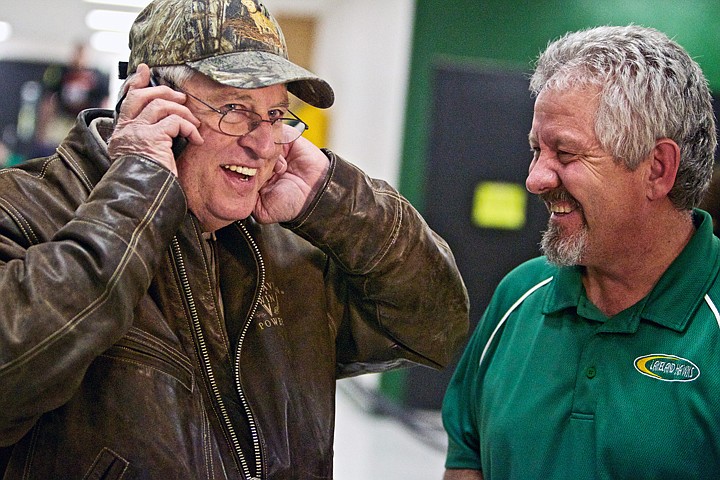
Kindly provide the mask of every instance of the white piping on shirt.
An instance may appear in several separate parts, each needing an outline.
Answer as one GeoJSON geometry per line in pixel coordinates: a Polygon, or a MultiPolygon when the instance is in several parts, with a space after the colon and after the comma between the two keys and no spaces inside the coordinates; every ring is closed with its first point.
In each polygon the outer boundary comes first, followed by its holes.
{"type": "MultiPolygon", "coordinates": [[[[495,336],[510,315],[527,297],[540,288],[553,280],[553,277],[549,277],[531,288],[520,297],[503,316],[492,333],[484,348],[479,361],[479,365],[481,365],[488,350],[495,336]]],[[[705,301],[715,317],[717,323],[720,329],[720,312],[707,293],[704,297],[705,301]]]]}
{"type": "Polygon", "coordinates": [[[503,316],[495,328],[484,348],[479,361],[479,365],[482,365],[483,360],[495,336],[510,315],[526,298],[538,289],[550,282],[555,277],[549,277],[532,287],[519,298],[503,316]]]}
{"type": "Polygon", "coordinates": [[[717,322],[719,327],[720,327],[720,313],[717,308],[716,306],[709,296],[709,295],[706,294],[704,298],[709,307],[713,313],[717,322]]]}

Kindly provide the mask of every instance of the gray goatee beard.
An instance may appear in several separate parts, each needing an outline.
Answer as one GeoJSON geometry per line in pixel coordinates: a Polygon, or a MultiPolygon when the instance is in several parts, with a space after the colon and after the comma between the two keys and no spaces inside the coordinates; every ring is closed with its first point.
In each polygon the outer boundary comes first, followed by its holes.
{"type": "Polygon", "coordinates": [[[540,245],[542,253],[546,256],[549,262],[558,266],[571,266],[580,265],[584,254],[587,242],[587,227],[583,226],[582,230],[571,235],[563,234],[562,229],[553,222],[549,222],[547,230],[543,234],[540,245]]]}

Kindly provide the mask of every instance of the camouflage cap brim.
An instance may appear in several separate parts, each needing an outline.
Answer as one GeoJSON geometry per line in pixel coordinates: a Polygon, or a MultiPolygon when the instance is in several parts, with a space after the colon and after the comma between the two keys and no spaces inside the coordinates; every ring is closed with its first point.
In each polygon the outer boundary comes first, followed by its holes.
{"type": "Polygon", "coordinates": [[[287,84],[288,90],[300,99],[318,108],[329,108],[334,102],[334,93],[329,84],[309,71],[280,56],[268,52],[258,51],[246,51],[225,54],[188,62],[187,65],[220,83],[238,88],[251,89],[260,88],[278,84],[287,84]]]}

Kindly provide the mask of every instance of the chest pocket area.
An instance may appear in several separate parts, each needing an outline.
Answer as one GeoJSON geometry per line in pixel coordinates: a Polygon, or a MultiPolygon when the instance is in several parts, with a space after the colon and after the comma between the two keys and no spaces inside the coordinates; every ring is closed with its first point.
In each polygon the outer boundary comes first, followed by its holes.
{"type": "Polygon", "coordinates": [[[192,391],[194,383],[192,365],[188,357],[178,350],[174,349],[157,339],[138,329],[131,328],[128,334],[102,355],[103,357],[135,367],[140,375],[153,376],[157,374],[166,376],[178,382],[188,390],[192,391]]]}

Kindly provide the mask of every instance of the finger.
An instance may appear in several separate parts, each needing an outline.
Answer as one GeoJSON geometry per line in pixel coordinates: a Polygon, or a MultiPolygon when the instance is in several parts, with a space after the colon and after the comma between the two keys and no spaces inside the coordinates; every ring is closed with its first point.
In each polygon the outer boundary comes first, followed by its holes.
{"type": "Polygon", "coordinates": [[[126,82],[122,86],[121,96],[116,105],[115,112],[119,115],[121,110],[121,106],[125,103],[129,91],[136,89],[149,84],[150,72],[149,67],[145,64],[140,64],[135,72],[129,76],[126,82]]]}
{"type": "MultiPolygon", "coordinates": [[[[158,118],[154,118],[151,113],[143,112],[138,118],[126,120],[118,123],[112,135],[108,149],[111,158],[117,158],[124,155],[139,155],[153,159],[176,172],[175,161],[171,148],[174,137],[186,137],[191,144],[202,145],[204,141],[195,123],[178,114],[165,114],[158,118]]],[[[186,108],[175,104],[175,108],[186,108]]]]}
{"type": "MultiPolygon", "coordinates": [[[[182,138],[190,143],[198,146],[204,144],[204,139],[194,125],[179,117],[175,117],[171,116],[163,119],[152,127],[155,129],[158,140],[147,142],[151,145],[154,145],[153,149],[157,148],[161,151],[155,156],[160,159],[163,157],[173,162],[177,160],[175,156],[175,151],[173,150],[175,138],[182,138]]],[[[160,163],[165,163],[161,159],[160,163]]]]}
{"type": "Polygon", "coordinates": [[[150,81],[151,73],[149,67],[145,64],[140,64],[137,69],[128,79],[124,87],[125,91],[116,109],[118,114],[131,118],[137,117],[154,99],[159,98],[185,105],[188,97],[183,93],[166,86],[150,86],[150,81]]]}
{"type": "Polygon", "coordinates": [[[138,114],[133,120],[151,124],[156,123],[163,119],[175,115],[191,123],[196,127],[201,126],[201,121],[185,106],[174,101],[168,100],[164,98],[153,98],[138,114]]]}
{"type": "MultiPolygon", "coordinates": [[[[178,125],[178,130],[177,134],[173,135],[173,138],[178,136],[186,138],[191,143],[197,145],[201,145],[204,143],[204,139],[201,135],[198,129],[199,123],[190,122],[184,117],[176,117],[171,120],[176,121],[176,125],[178,125]]],[[[193,119],[197,120],[194,116],[193,119]]]]}
{"type": "Polygon", "coordinates": [[[150,69],[146,64],[142,63],[138,65],[135,73],[132,77],[128,79],[127,84],[130,90],[134,89],[143,88],[150,84],[150,69]]]}
{"type": "Polygon", "coordinates": [[[286,158],[289,156],[292,149],[294,145],[294,142],[290,143],[284,144],[281,144],[283,157],[286,158]]]}
{"type": "MultiPolygon", "coordinates": [[[[180,92],[173,90],[166,86],[150,87],[147,87],[128,90],[120,110],[120,116],[130,118],[135,118],[143,112],[156,100],[163,100],[182,107],[186,101],[186,95],[180,92]]],[[[158,109],[158,104],[156,103],[153,108],[158,109]]],[[[164,108],[169,108],[166,104],[164,108]]]]}
{"type": "Polygon", "coordinates": [[[279,156],[274,166],[274,174],[277,175],[281,175],[287,171],[287,161],[284,156],[279,156]]]}
{"type": "Polygon", "coordinates": [[[263,185],[260,190],[261,193],[266,192],[279,181],[282,177],[287,171],[287,162],[283,156],[279,156],[273,168],[273,175],[270,176],[263,185]]]}
{"type": "Polygon", "coordinates": [[[147,122],[136,119],[118,126],[114,136],[124,147],[125,153],[136,145],[138,151],[148,150],[148,146],[157,145],[149,148],[153,150],[157,148],[169,151],[172,142],[175,137],[185,137],[191,144],[202,145],[204,140],[195,124],[182,116],[172,114],[151,122],[147,122]]]}

